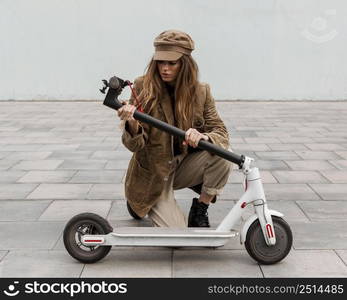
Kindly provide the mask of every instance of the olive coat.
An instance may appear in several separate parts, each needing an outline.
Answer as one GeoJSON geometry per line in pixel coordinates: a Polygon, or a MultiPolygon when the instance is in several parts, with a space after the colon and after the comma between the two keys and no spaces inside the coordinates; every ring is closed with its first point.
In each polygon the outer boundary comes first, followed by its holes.
{"type": "MultiPolygon", "coordinates": [[[[133,137],[128,130],[127,122],[125,126],[122,136],[122,141],[126,148],[130,150],[133,154],[127,170],[125,182],[125,196],[130,206],[137,215],[141,217],[145,216],[156,202],[171,171],[174,154],[173,149],[173,137],[167,133],[159,130],[144,123],[140,123],[139,130],[133,137]]],[[[209,141],[227,150],[229,146],[229,138],[227,130],[216,110],[215,102],[211,94],[209,85],[205,83],[199,83],[196,100],[194,107],[194,115],[192,127],[209,137],[209,141]]],[[[155,107],[147,113],[153,117],[174,126],[174,115],[171,102],[172,101],[166,88],[163,88],[162,96],[155,107]]],[[[138,77],[134,83],[134,89],[139,96],[143,86],[143,77],[138,77]]],[[[180,144],[181,153],[188,154],[188,147],[180,144]]],[[[133,103],[134,99],[132,96],[128,103],[133,103]]]]}

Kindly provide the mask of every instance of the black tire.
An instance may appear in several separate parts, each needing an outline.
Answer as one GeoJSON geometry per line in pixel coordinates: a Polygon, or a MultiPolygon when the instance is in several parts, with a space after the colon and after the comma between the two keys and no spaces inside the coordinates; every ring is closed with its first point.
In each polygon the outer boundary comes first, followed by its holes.
{"type": "Polygon", "coordinates": [[[93,263],[98,261],[105,257],[110,251],[112,246],[103,246],[99,245],[95,246],[86,246],[81,243],[81,237],[85,234],[107,234],[113,231],[113,229],[109,223],[105,219],[98,215],[93,213],[82,213],[75,216],[66,224],[63,235],[64,244],[66,249],[71,256],[79,261],[83,263],[93,263]]]}
{"type": "Polygon", "coordinates": [[[273,222],[276,239],[276,244],[272,246],[268,246],[265,241],[260,224],[258,219],[253,222],[249,228],[246,236],[245,247],[250,256],[254,259],[261,264],[267,265],[274,264],[280,261],[286,257],[290,251],[292,246],[293,238],[291,229],[287,222],[281,218],[276,216],[272,216],[272,220],[273,222]]]}
{"type": "Polygon", "coordinates": [[[126,202],[128,211],[131,217],[132,217],[137,220],[141,220],[142,218],[135,213],[132,209],[128,202],[128,201],[126,202]]]}

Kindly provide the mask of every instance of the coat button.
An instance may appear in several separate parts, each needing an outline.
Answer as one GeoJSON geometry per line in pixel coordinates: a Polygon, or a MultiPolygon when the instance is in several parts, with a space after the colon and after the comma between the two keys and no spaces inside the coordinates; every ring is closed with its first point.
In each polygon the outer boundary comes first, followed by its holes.
{"type": "Polygon", "coordinates": [[[168,160],[168,164],[172,164],[172,163],[171,159],[169,162],[168,160]]]}
{"type": "Polygon", "coordinates": [[[164,181],[168,181],[168,177],[164,177],[163,181],[164,179],[164,181]]]}

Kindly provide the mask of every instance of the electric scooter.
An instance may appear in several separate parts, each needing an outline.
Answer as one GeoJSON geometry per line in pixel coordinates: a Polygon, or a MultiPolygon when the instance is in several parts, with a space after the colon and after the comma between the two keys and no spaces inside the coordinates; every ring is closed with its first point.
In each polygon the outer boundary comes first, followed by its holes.
{"type": "MultiPolygon", "coordinates": [[[[65,248],[71,256],[83,263],[93,263],[99,261],[107,255],[113,246],[120,246],[199,247],[214,248],[224,246],[232,238],[239,236],[241,244],[244,244],[249,255],[260,264],[274,264],[285,258],[291,250],[293,238],[289,224],[283,218],[283,214],[277,211],[268,208],[259,171],[256,167],[252,166],[253,159],[243,155],[238,155],[201,139],[198,147],[230,161],[238,166],[245,176],[245,192],[222,221],[215,229],[207,228],[184,228],[142,227],[121,227],[113,229],[107,220],[96,214],[90,213],[82,213],[75,216],[66,224],[63,235],[65,248]],[[235,230],[235,226],[239,223],[247,205],[252,205],[255,213],[247,219],[240,231],[235,230]]],[[[124,87],[132,83],[113,76],[109,81],[103,80],[104,86],[100,91],[104,93],[108,90],[103,104],[110,108],[117,110],[124,105],[119,102],[118,98],[124,87]]],[[[184,131],[137,110],[133,113],[134,118],[166,132],[184,139],[186,135],[184,131]]],[[[132,217],[139,218],[128,205],[128,210],[132,217]]]]}

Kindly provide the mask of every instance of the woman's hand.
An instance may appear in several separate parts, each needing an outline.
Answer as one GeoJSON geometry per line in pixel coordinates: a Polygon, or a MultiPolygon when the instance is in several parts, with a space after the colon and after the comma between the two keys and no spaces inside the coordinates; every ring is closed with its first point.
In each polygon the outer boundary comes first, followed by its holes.
{"type": "Polygon", "coordinates": [[[195,148],[197,147],[200,140],[202,139],[206,141],[210,140],[208,136],[201,133],[195,129],[193,128],[189,128],[186,132],[185,137],[185,141],[183,141],[183,145],[187,145],[187,144],[192,147],[195,148]]]}
{"type": "Polygon", "coordinates": [[[118,109],[117,113],[121,120],[128,121],[135,121],[134,117],[133,116],[134,112],[135,112],[136,108],[135,106],[127,103],[128,102],[123,101],[122,104],[125,104],[120,108],[118,109]]]}
{"type": "Polygon", "coordinates": [[[138,131],[139,126],[138,121],[134,119],[133,115],[136,109],[137,108],[133,105],[126,103],[128,102],[123,101],[122,104],[124,104],[117,112],[120,119],[126,122],[127,120],[129,124],[129,128],[131,135],[133,135],[134,136],[138,131]]]}

